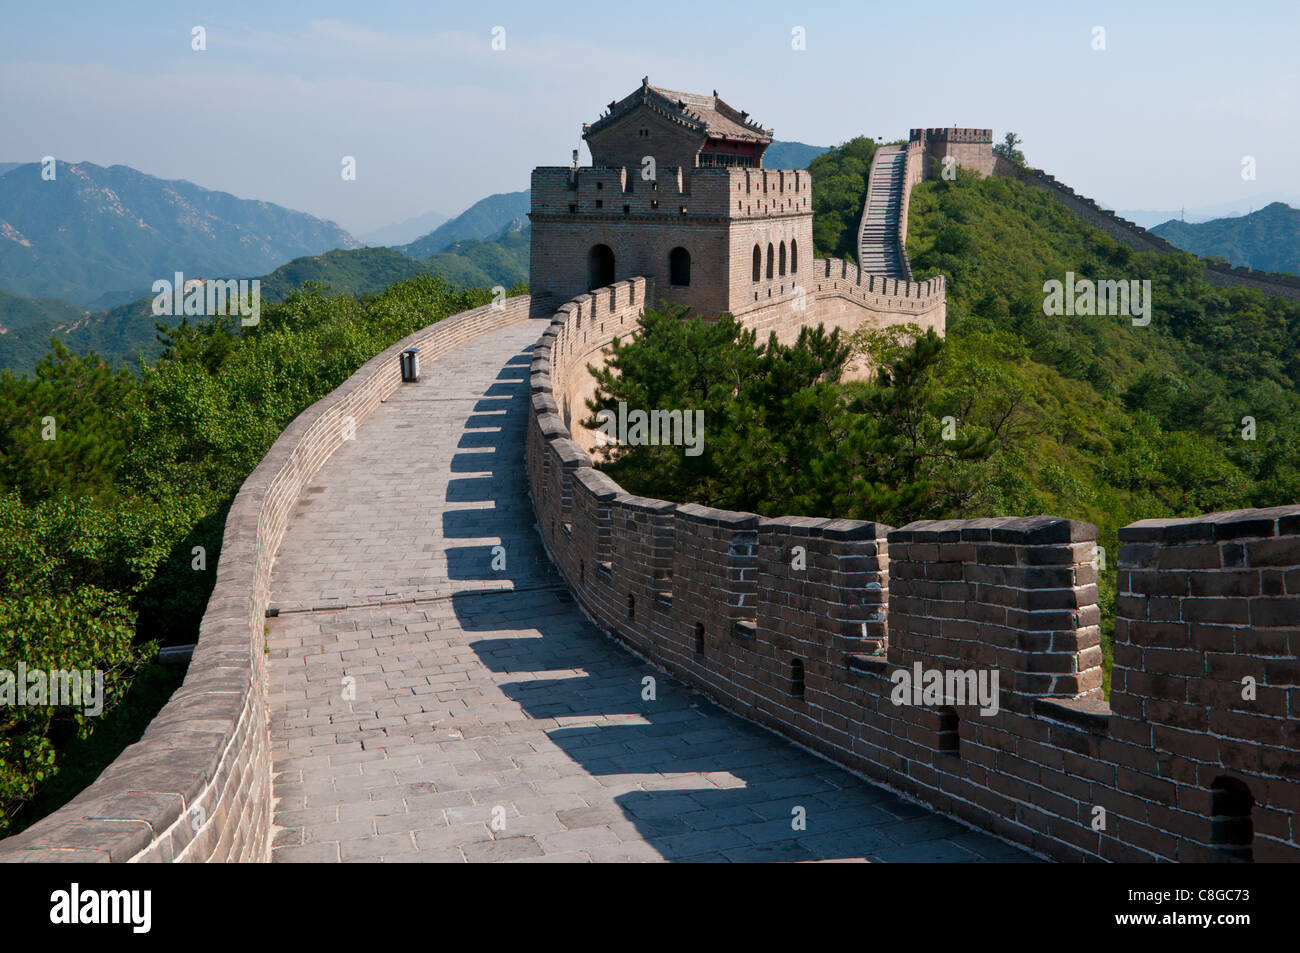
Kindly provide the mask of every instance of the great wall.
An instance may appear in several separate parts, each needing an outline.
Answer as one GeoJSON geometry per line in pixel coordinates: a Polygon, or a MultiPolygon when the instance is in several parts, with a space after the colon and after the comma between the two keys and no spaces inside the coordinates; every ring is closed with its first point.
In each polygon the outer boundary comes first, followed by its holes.
{"type": "Polygon", "coordinates": [[[630,334],[652,285],[639,278],[576,299],[561,309],[534,352],[529,470],[539,527],[553,559],[591,618],[616,638],[725,705],[811,749],[937,809],[1058,860],[1298,860],[1296,749],[1300,736],[1296,621],[1300,599],[1300,506],[1139,523],[1122,530],[1114,671],[1109,704],[1102,699],[1095,526],[1047,517],[925,522],[898,528],[845,520],[764,517],[631,496],[596,468],[570,435],[573,381],[613,337],[630,334]],[[891,674],[919,664],[925,669],[997,668],[1004,688],[1000,712],[987,717],[973,705],[893,705],[891,674]],[[1254,680],[1258,698],[1243,700],[1243,679],[1254,680]],[[805,549],[807,569],[796,570],[795,547],[805,549]]]}
{"type": "MultiPolygon", "coordinates": [[[[999,841],[974,838],[915,804],[1053,860],[1294,861],[1300,859],[1300,663],[1300,506],[1138,522],[1122,530],[1111,696],[1102,698],[1095,526],[1047,516],[914,523],[900,528],[848,520],[758,516],[630,495],[592,464],[592,438],[578,422],[594,385],[585,370],[614,338],[632,335],[644,306],[661,300],[734,313],[748,326],[787,338],[807,324],[915,323],[944,331],[944,279],[913,282],[905,255],[907,199],[929,156],[1035,183],[1120,240],[1162,251],[1157,240],[1036,172],[1012,171],[988,152],[989,130],[914,130],[907,146],[879,153],[887,194],[867,192],[859,254],[894,275],[812,256],[808,173],[750,168],[661,168],[655,189],[637,191],[628,168],[540,169],[534,174],[533,294],[449,317],[393,345],[291,423],[241,489],[228,515],[216,583],[184,683],[142,736],[72,803],[0,845],[0,861],[222,861],[390,859],[505,859],[554,851],[596,860],[672,857],[705,828],[668,835],[654,825],[655,784],[612,787],[611,776],[691,768],[706,794],[729,772],[766,803],[788,788],[759,779],[760,763],[794,764],[813,793],[822,782],[858,806],[839,812],[833,843],[781,859],[854,854],[896,859],[999,859],[999,841]],[[889,799],[772,741],[753,742],[738,720],[713,718],[674,692],[658,724],[653,703],[629,709],[610,692],[636,692],[645,670],[663,671],[730,711],[901,797],[889,799]],[[930,704],[894,703],[897,674],[917,671],[995,670],[1000,688],[995,712],[943,695],[930,704]],[[486,826],[489,807],[512,798],[519,816],[504,839],[486,826]],[[401,383],[398,354],[419,346],[425,382],[401,383]],[[583,640],[591,624],[650,665],[583,640]],[[497,547],[515,567],[503,576],[488,566],[497,547]],[[916,843],[912,818],[943,832],[916,843]],[[402,459],[415,434],[427,461],[402,459]],[[350,678],[364,686],[352,700],[338,690],[350,678]],[[747,761],[733,753],[748,744],[763,753],[747,761]]],[[[715,97],[677,98],[645,82],[590,130],[611,138],[622,115],[650,115],[732,159],[765,132],[715,97]],[[713,145],[708,118],[716,113],[740,144],[713,145]]],[[[738,821],[739,841],[710,859],[755,859],[763,844],[738,821]]],[[[710,796],[669,790],[664,801],[712,817],[710,796]]],[[[1300,282],[1224,271],[1220,279],[1275,290],[1300,282]]]]}

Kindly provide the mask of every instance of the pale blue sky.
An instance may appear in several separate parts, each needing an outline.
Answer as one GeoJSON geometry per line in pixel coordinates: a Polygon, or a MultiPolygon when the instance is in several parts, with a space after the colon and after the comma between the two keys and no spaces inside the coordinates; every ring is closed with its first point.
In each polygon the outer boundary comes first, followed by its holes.
{"type": "Polygon", "coordinates": [[[584,121],[594,120],[606,103],[631,91],[645,73],[658,85],[720,94],[786,139],[828,146],[860,134],[903,137],[911,126],[960,125],[1018,131],[1030,161],[1105,204],[1123,209],[1192,206],[1300,190],[1300,5],[1290,2],[911,3],[601,3],[256,2],[187,3],[77,2],[58,6],[0,0],[0,161],[32,161],[44,156],[117,164],[311,212],[359,233],[434,209],[452,215],[488,193],[523,189],[535,164],[566,164],[584,121]],[[340,178],[343,155],[357,157],[357,181],[340,178]],[[190,49],[194,25],[207,28],[207,51],[190,49]],[[1257,180],[1242,181],[1241,161],[1256,158],[1257,180]],[[1095,26],[1106,29],[1106,51],[1091,49],[1095,26]],[[795,26],[806,32],[806,51],[790,48],[795,26]],[[491,49],[495,26],[505,27],[505,51],[491,49]]]}

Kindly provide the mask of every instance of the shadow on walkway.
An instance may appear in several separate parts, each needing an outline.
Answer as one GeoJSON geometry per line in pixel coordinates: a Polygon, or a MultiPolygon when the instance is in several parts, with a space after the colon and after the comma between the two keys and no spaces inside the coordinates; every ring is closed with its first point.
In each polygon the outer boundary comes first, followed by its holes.
{"type": "Polygon", "coordinates": [[[483,665],[498,676],[497,688],[543,729],[554,749],[583,769],[556,815],[570,832],[590,831],[592,844],[611,831],[630,831],[668,860],[719,861],[866,859],[876,861],[961,861],[1029,859],[1022,852],[897,797],[724,710],[631,654],[599,631],[580,612],[542,548],[527,493],[523,449],[528,399],[528,352],[510,358],[462,434],[452,470],[466,475],[448,487],[447,502],[472,505],[445,513],[443,530],[448,538],[500,538],[508,559],[506,570],[493,570],[493,545],[469,545],[448,550],[449,577],[462,582],[498,582],[512,593],[483,598],[481,589],[463,589],[451,597],[457,622],[464,631],[487,636],[469,643],[483,665]],[[645,677],[655,679],[655,698],[643,698],[645,677]]]}

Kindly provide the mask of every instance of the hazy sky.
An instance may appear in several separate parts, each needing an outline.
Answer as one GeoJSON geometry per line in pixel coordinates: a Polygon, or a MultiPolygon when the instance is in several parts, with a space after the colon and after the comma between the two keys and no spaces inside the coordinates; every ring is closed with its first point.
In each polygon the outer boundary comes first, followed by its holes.
{"type": "Polygon", "coordinates": [[[0,161],[34,161],[49,153],[62,160],[113,163],[311,212],[359,233],[432,210],[454,215],[488,193],[525,189],[532,166],[567,164],[582,125],[649,75],[658,86],[719,94],[785,139],[830,146],[859,134],[903,138],[911,126],[979,126],[1020,133],[1029,161],[1104,204],[1123,209],[1202,205],[1300,189],[1300,3],[1287,2],[960,3],[614,2],[515,3],[249,2],[230,0],[212,4],[105,2],[46,4],[0,0],[0,161]],[[341,179],[344,155],[356,158],[357,180],[341,179]],[[1242,158],[1254,156],[1258,178],[1242,181],[1242,158]],[[206,28],[206,51],[190,48],[195,25],[206,28]],[[794,28],[803,27],[806,50],[791,49],[794,28]],[[1105,28],[1105,51],[1093,50],[1095,26],[1105,28]],[[495,27],[504,28],[505,50],[492,49],[495,27]]]}

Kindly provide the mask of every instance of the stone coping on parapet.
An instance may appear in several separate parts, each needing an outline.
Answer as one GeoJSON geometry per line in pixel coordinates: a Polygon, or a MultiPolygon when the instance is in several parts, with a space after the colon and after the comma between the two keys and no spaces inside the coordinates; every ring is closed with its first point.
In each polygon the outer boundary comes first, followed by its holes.
{"type": "Polygon", "coordinates": [[[1028,517],[1004,517],[955,520],[924,520],[911,523],[891,533],[890,540],[897,542],[992,542],[1031,545],[1093,541],[1097,538],[1097,527],[1091,523],[1050,516],[1032,516],[1028,517]]]}
{"type": "Polygon", "coordinates": [[[1300,533],[1300,504],[1270,508],[1227,511],[1180,519],[1149,519],[1136,522],[1119,530],[1120,543],[1217,541],[1247,538],[1268,538],[1300,533]]]}

